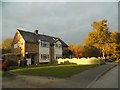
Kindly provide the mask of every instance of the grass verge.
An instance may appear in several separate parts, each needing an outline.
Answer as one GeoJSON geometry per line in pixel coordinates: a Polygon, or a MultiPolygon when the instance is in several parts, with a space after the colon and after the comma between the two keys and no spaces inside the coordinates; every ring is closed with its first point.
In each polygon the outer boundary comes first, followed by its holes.
{"type": "Polygon", "coordinates": [[[45,66],[33,67],[19,68],[11,70],[9,71],[15,74],[25,75],[40,76],[48,76],[53,77],[64,78],[73,76],[73,75],[84,71],[97,66],[99,65],[56,65],[54,66],[45,66]]]}

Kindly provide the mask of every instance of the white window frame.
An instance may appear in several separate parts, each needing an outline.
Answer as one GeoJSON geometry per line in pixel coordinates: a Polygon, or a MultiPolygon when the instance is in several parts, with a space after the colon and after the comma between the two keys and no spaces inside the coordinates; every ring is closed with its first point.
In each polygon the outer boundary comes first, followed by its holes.
{"type": "Polygon", "coordinates": [[[16,44],[14,44],[14,48],[17,48],[19,46],[16,44]]]}
{"type": "Polygon", "coordinates": [[[50,45],[50,43],[45,41],[41,41],[41,47],[49,47],[50,45]]]}
{"type": "Polygon", "coordinates": [[[41,60],[49,60],[50,59],[50,55],[48,54],[41,54],[41,60]],[[45,56],[47,58],[42,58],[45,56]]]}
{"type": "Polygon", "coordinates": [[[55,43],[55,47],[57,48],[61,48],[63,46],[61,44],[55,43]]]}

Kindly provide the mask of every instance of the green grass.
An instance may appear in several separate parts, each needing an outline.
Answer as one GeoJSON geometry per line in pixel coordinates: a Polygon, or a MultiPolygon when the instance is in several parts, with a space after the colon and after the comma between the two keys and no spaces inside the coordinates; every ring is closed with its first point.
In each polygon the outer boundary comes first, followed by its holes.
{"type": "Polygon", "coordinates": [[[52,66],[45,66],[31,67],[27,68],[29,67],[24,68],[26,67],[22,68],[17,68],[9,71],[16,74],[25,75],[41,76],[48,76],[53,77],[64,78],[69,77],[73,75],[84,71],[93,67],[95,67],[98,65],[56,65],[52,66]]]}
{"type": "Polygon", "coordinates": [[[32,68],[39,67],[48,66],[52,66],[49,64],[41,64],[39,65],[32,65],[25,67],[27,66],[19,66],[21,67],[17,66],[11,66],[10,65],[9,70],[19,69],[23,69],[32,68]]]}

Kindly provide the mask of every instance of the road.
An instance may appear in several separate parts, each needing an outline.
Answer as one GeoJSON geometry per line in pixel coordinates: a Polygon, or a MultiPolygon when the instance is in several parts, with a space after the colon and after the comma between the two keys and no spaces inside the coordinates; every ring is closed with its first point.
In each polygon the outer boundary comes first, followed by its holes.
{"type": "Polygon", "coordinates": [[[94,83],[90,88],[118,88],[118,66],[116,66],[116,67],[112,69],[105,74],[94,83]]]}

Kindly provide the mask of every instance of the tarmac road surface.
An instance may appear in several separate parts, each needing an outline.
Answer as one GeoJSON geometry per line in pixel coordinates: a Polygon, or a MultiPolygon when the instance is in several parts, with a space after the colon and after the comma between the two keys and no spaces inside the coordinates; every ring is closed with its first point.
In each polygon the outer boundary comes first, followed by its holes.
{"type": "Polygon", "coordinates": [[[90,88],[118,88],[118,66],[115,67],[109,71],[105,74],[93,84],[90,88]]]}

